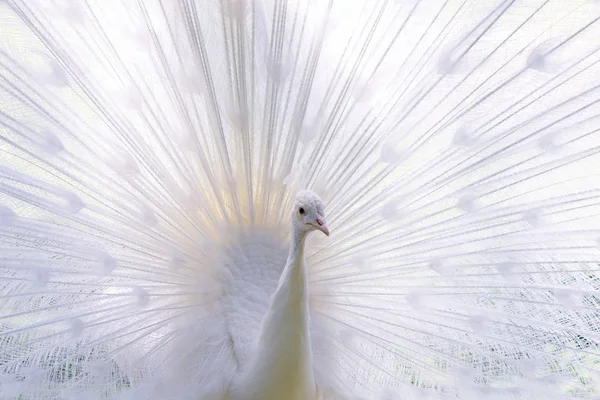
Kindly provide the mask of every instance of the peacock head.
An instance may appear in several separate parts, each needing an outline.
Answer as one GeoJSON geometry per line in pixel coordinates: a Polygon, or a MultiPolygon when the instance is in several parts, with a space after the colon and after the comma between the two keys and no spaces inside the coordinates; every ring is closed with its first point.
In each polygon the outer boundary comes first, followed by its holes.
{"type": "Polygon", "coordinates": [[[294,208],[292,218],[294,225],[299,229],[305,232],[309,232],[315,230],[319,230],[329,237],[329,231],[325,219],[323,202],[317,194],[308,190],[301,190],[297,195],[294,204],[294,208]]]}

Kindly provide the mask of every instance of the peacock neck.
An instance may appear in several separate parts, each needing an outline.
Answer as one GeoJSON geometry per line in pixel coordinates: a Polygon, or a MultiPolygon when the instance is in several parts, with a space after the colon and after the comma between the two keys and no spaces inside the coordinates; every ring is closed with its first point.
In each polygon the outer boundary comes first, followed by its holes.
{"type": "Polygon", "coordinates": [[[306,271],[304,257],[304,250],[307,233],[298,229],[293,229],[291,237],[290,249],[284,270],[280,278],[276,294],[280,291],[285,291],[286,288],[298,290],[302,289],[300,295],[307,295],[306,278],[306,271]]]}
{"type": "MultiPolygon", "coordinates": [[[[271,300],[269,311],[263,325],[263,331],[274,330],[281,332],[290,330],[301,335],[308,334],[309,324],[308,289],[307,272],[304,257],[304,251],[307,232],[295,228],[292,232],[290,247],[287,261],[281,276],[276,290],[271,300]]],[[[307,345],[306,341],[302,341],[299,345],[307,345]]],[[[308,340],[308,336],[302,339],[308,340]]],[[[282,337],[280,333],[277,337],[282,337]]]]}
{"type": "Polygon", "coordinates": [[[304,258],[304,251],[306,232],[293,230],[290,249],[286,265],[279,280],[278,286],[271,299],[270,305],[263,322],[256,352],[256,358],[247,372],[244,399],[280,400],[283,393],[290,400],[303,400],[313,398],[315,391],[315,386],[312,368],[312,349],[309,331],[309,311],[307,274],[304,258]]]}

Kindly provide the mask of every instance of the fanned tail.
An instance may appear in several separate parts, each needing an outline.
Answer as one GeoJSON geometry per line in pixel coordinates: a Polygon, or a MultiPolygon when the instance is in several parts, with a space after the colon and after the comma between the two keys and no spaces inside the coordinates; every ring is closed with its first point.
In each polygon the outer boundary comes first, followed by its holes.
{"type": "Polygon", "coordinates": [[[600,31],[600,6],[592,1],[539,0],[526,4],[512,0],[427,2],[298,0],[264,1],[223,0],[46,2],[29,0],[0,3],[0,339],[0,390],[3,398],[45,399],[66,398],[219,398],[246,357],[286,252],[289,207],[298,188],[314,189],[324,200],[331,237],[311,239],[307,247],[316,378],[321,394],[335,398],[551,398],[555,396],[595,398],[599,385],[599,201],[600,31]]]}

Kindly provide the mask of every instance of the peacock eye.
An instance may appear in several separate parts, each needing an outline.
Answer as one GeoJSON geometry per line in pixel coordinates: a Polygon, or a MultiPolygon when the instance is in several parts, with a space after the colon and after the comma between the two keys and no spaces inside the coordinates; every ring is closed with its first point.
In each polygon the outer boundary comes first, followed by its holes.
{"type": "Polygon", "coordinates": [[[300,207],[302,208],[299,208],[299,213],[302,215],[306,214],[305,213],[305,212],[304,208],[300,207]]]}

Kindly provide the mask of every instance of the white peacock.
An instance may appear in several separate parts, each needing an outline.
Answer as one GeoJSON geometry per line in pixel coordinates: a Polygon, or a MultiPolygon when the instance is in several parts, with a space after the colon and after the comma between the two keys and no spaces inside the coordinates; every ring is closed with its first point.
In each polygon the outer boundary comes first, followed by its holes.
{"type": "Polygon", "coordinates": [[[0,0],[0,399],[265,399],[598,398],[600,390],[600,230],[600,132],[600,3],[583,0],[398,1],[394,0],[0,0]],[[331,231],[330,237],[305,230],[331,231]]]}

